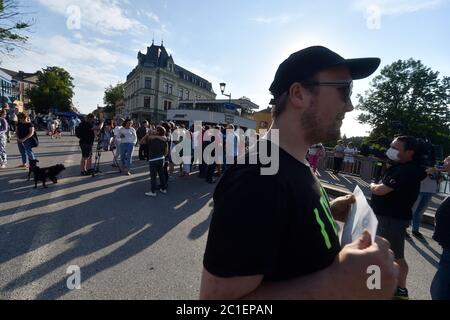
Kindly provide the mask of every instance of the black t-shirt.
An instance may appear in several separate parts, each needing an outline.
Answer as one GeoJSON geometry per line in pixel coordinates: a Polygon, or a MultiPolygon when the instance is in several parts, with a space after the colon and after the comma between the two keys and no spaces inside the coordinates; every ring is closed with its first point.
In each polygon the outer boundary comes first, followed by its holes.
{"type": "Polygon", "coordinates": [[[17,126],[17,136],[19,139],[23,139],[24,138],[29,134],[30,130],[30,128],[34,127],[32,123],[19,123],[17,126]]]}
{"type": "Polygon", "coordinates": [[[319,181],[311,171],[310,167],[300,162],[280,148],[279,155],[279,169],[277,175],[265,176],[260,174],[261,165],[235,165],[228,167],[214,192],[214,206],[204,258],[204,267],[211,273],[220,277],[263,275],[265,281],[280,281],[306,275],[321,270],[332,264],[340,249],[336,223],[331,215],[328,198],[319,181]]]}
{"type": "Polygon", "coordinates": [[[79,143],[81,144],[85,144],[92,145],[94,142],[95,138],[94,125],[91,123],[87,121],[82,121],[78,127],[76,129],[76,133],[78,138],[80,139],[79,143]]]}
{"type": "Polygon", "coordinates": [[[167,141],[163,141],[159,139],[155,138],[151,138],[153,139],[147,139],[148,151],[150,160],[158,158],[165,157],[166,155],[166,151],[168,147],[168,145],[167,141]]]}
{"type": "Polygon", "coordinates": [[[417,198],[420,191],[420,183],[426,176],[425,169],[413,162],[408,162],[403,164],[396,164],[387,169],[382,179],[382,183],[387,186],[394,189],[393,191],[383,196],[372,195],[371,205],[376,215],[385,216],[403,220],[412,220],[412,208],[417,198]]]}

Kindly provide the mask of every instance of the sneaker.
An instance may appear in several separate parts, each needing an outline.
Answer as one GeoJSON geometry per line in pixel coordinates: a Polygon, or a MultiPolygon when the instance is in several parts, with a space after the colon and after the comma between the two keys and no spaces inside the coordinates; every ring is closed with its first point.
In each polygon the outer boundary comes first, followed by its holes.
{"type": "Polygon", "coordinates": [[[83,176],[85,176],[89,174],[85,171],[81,171],[80,175],[83,176]]]}
{"type": "Polygon", "coordinates": [[[408,290],[406,288],[402,288],[398,287],[393,299],[396,300],[409,300],[408,290]]]}
{"type": "Polygon", "coordinates": [[[426,241],[425,237],[418,231],[414,231],[414,229],[412,232],[413,236],[422,241],[426,241]]]}
{"type": "Polygon", "coordinates": [[[1,164],[0,169],[5,169],[6,168],[6,164],[1,164]]]}
{"type": "Polygon", "coordinates": [[[168,193],[167,192],[167,190],[165,189],[160,189],[160,192],[164,194],[168,193]]]}
{"type": "Polygon", "coordinates": [[[147,196],[152,197],[156,197],[157,194],[154,192],[148,192],[144,194],[147,196]]]}

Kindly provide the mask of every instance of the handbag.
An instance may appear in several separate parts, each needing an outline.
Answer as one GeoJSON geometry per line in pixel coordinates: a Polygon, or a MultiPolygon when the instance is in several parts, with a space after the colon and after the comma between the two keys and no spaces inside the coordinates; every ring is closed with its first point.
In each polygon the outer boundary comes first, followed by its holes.
{"type": "Polygon", "coordinates": [[[29,140],[30,148],[34,148],[39,146],[39,140],[35,131],[33,135],[30,139],[29,137],[29,140]]]}

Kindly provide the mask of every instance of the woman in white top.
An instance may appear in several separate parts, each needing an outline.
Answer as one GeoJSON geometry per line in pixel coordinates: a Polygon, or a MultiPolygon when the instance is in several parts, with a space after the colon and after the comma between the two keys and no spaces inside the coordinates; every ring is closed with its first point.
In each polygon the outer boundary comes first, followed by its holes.
{"type": "Polygon", "coordinates": [[[358,154],[358,151],[356,147],[354,147],[352,142],[350,142],[347,147],[344,151],[344,161],[343,159],[344,165],[344,172],[351,173],[352,173],[355,160],[354,161],[354,156],[358,154]]]}
{"type": "Polygon", "coordinates": [[[132,158],[135,145],[137,141],[137,137],[136,130],[132,127],[133,121],[127,118],[124,122],[123,127],[119,131],[119,135],[121,140],[120,147],[121,161],[126,175],[131,175],[130,170],[132,162],[132,158]]]}
{"type": "Polygon", "coordinates": [[[116,148],[117,161],[118,160],[120,160],[120,153],[121,155],[120,149],[120,145],[121,141],[120,137],[119,132],[122,127],[122,125],[125,120],[121,119],[120,118],[117,122],[115,121],[112,122],[113,134],[114,137],[113,142],[116,148]]]}

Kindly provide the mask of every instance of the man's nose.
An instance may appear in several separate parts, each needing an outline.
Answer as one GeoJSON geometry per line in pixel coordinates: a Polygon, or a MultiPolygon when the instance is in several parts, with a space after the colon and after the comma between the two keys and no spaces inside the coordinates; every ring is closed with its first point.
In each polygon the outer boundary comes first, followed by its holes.
{"type": "Polygon", "coordinates": [[[349,98],[346,104],[345,112],[346,110],[346,112],[350,112],[354,110],[354,106],[353,106],[351,98],[349,98]]]}

